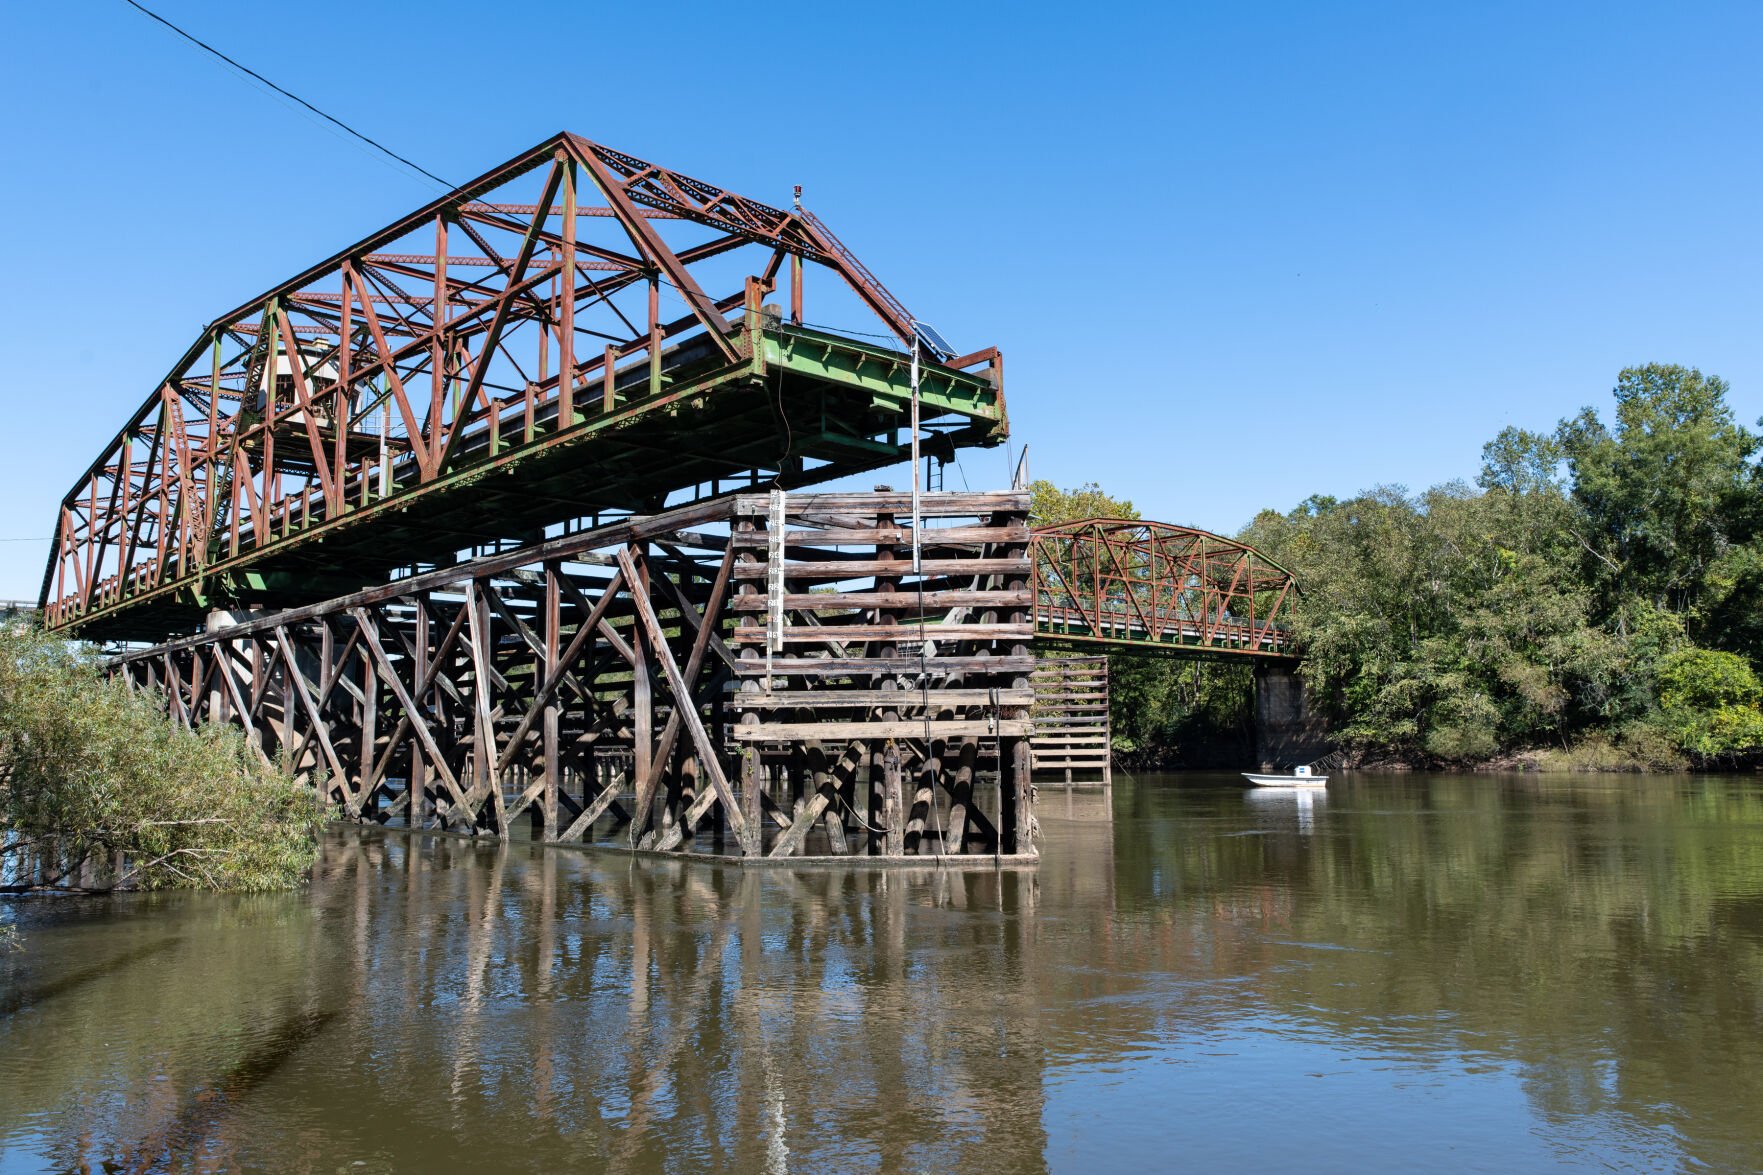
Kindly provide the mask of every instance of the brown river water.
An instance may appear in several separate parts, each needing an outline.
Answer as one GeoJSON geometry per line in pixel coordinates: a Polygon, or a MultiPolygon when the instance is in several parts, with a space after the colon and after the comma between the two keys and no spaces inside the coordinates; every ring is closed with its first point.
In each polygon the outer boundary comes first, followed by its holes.
{"type": "Polygon", "coordinates": [[[1351,775],[1316,797],[1248,791],[1224,775],[1120,777],[1112,795],[1042,793],[1043,861],[1037,871],[767,871],[373,831],[334,831],[309,891],[256,897],[174,894],[14,903],[0,910],[25,943],[0,959],[0,1171],[593,1171],[888,1172],[1757,1170],[1763,1167],[1763,779],[1683,776],[1622,779],[1351,775]]]}

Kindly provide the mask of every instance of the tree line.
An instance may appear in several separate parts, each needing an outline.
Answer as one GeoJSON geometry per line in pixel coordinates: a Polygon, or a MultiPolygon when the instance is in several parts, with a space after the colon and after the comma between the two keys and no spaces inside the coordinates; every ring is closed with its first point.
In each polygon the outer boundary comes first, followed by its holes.
{"type": "MultiPolygon", "coordinates": [[[[1544,433],[1508,427],[1485,446],[1476,483],[1449,482],[1418,493],[1383,485],[1346,499],[1313,495],[1288,512],[1263,511],[1238,536],[1290,569],[1302,587],[1290,618],[1314,703],[1331,719],[1341,746],[1362,762],[1465,765],[1518,756],[1544,767],[1659,769],[1736,764],[1763,755],[1763,691],[1753,667],[1763,652],[1763,473],[1757,460],[1760,438],[1735,421],[1724,380],[1684,366],[1653,364],[1621,371],[1607,418],[1590,406],[1544,433]]],[[[1248,671],[1240,667],[1114,657],[1117,749],[1149,761],[1192,765],[1240,754],[1252,719],[1248,671]]],[[[1092,486],[1069,492],[1038,482],[1033,499],[1038,523],[1101,513],[1137,518],[1131,506],[1092,486]]]]}

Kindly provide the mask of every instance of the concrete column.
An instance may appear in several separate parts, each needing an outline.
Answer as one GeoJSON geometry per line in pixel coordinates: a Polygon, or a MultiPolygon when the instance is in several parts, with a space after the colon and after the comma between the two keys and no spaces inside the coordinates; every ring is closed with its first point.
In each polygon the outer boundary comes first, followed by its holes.
{"type": "Polygon", "coordinates": [[[1327,722],[1313,709],[1308,688],[1294,666],[1259,661],[1255,673],[1255,724],[1256,754],[1263,771],[1274,771],[1312,762],[1332,751],[1327,722]]]}

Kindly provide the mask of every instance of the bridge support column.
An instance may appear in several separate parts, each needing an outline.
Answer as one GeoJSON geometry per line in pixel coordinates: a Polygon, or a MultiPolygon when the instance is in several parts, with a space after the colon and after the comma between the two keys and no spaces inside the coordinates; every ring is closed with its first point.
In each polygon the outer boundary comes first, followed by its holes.
{"type": "Polygon", "coordinates": [[[1314,710],[1308,688],[1294,666],[1258,661],[1255,672],[1255,732],[1256,754],[1262,770],[1272,771],[1310,762],[1326,755],[1332,748],[1326,721],[1314,710]]]}

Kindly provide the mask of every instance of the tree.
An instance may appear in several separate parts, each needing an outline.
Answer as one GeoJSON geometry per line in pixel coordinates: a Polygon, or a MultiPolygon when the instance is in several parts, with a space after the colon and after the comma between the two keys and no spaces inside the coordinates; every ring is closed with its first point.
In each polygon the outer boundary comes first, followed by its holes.
{"type": "Polygon", "coordinates": [[[1482,448],[1483,466],[1477,481],[1482,488],[1517,494],[1543,492],[1560,488],[1559,470],[1564,456],[1560,442],[1551,437],[1508,426],[1482,448]]]}
{"type": "Polygon", "coordinates": [[[1584,515],[1581,538],[1592,580],[1603,589],[1605,610],[1617,618],[1636,600],[1694,617],[1706,598],[1709,572],[1728,546],[1731,523],[1746,509],[1751,459],[1759,440],[1733,421],[1724,380],[1678,365],[1653,364],[1622,370],[1616,383],[1615,427],[1607,427],[1591,407],[1559,425],[1556,440],[1570,468],[1573,499],[1584,515]]]}
{"type": "Polygon", "coordinates": [[[282,889],[299,883],[315,857],[315,835],[324,817],[316,792],[284,768],[265,762],[234,727],[182,728],[162,713],[151,699],[103,676],[92,658],[31,628],[0,628],[0,889],[61,888],[95,889],[185,887],[244,890],[282,889]]]}
{"type": "Polygon", "coordinates": [[[1030,487],[1031,523],[1036,526],[1053,525],[1087,518],[1100,517],[1137,520],[1139,516],[1131,501],[1110,496],[1094,481],[1072,489],[1061,489],[1049,481],[1037,478],[1030,487]]]}
{"type": "Polygon", "coordinates": [[[1592,622],[1590,595],[1577,578],[1577,561],[1562,529],[1572,509],[1548,478],[1505,479],[1483,493],[1454,482],[1413,498],[1398,487],[1384,487],[1345,501],[1311,499],[1287,515],[1261,514],[1242,536],[1290,567],[1304,589],[1293,616],[1309,683],[1334,717],[1342,740],[1368,754],[1462,762],[1483,759],[1508,748],[1559,737],[1606,709],[1621,668],[1620,649],[1592,622]]]}

